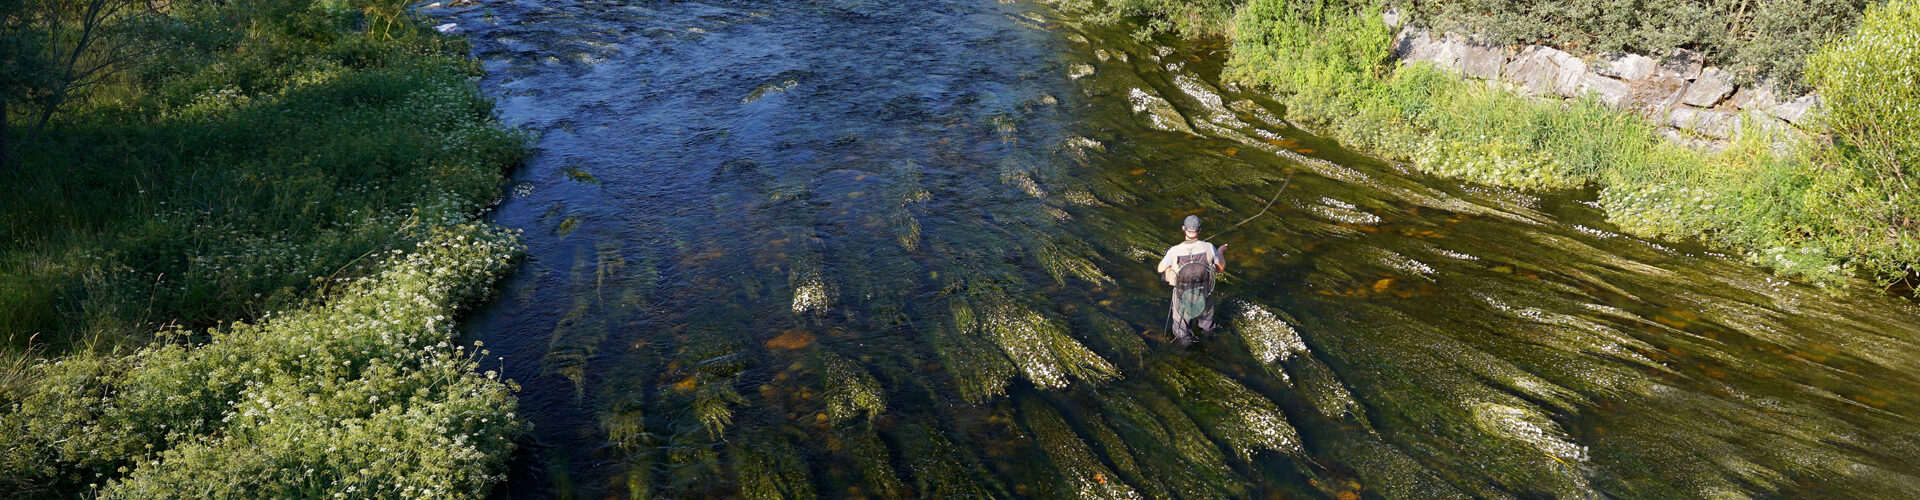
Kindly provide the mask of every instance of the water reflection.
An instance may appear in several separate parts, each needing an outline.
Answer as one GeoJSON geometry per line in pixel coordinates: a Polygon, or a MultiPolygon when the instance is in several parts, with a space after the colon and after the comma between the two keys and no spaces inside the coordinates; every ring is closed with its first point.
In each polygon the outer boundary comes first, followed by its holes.
{"type": "Polygon", "coordinates": [[[540,132],[539,151],[496,217],[528,232],[532,256],[475,333],[501,352],[537,430],[508,487],[510,496],[988,497],[1219,498],[1278,495],[1318,497],[1908,495],[1920,489],[1913,306],[1868,294],[1837,298],[1702,250],[1615,235],[1581,192],[1536,195],[1420,177],[1294,129],[1270,98],[1218,83],[1218,45],[1136,40],[1125,29],[1087,26],[1045,4],[973,1],[649,2],[518,0],[458,11],[506,119],[540,132]],[[1257,212],[1288,175],[1295,176],[1270,213],[1221,238],[1235,264],[1220,286],[1227,330],[1188,352],[1165,343],[1165,287],[1151,269],[1185,215],[1200,214],[1216,228],[1257,212]]]}

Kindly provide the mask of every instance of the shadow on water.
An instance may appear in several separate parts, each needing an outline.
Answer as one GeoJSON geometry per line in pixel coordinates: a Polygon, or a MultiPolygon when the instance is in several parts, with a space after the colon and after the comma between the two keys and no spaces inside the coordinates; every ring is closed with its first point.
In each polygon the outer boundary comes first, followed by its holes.
{"type": "Polygon", "coordinates": [[[445,11],[473,40],[505,120],[538,132],[537,152],[495,217],[525,232],[532,256],[474,327],[515,381],[535,432],[502,497],[947,497],[954,496],[1111,497],[1906,496],[1920,490],[1916,309],[1903,301],[1862,294],[1843,298],[1775,278],[1725,255],[1614,234],[1585,193],[1530,194],[1418,176],[1295,129],[1271,99],[1218,83],[1218,44],[1135,40],[1123,30],[1085,25],[1045,4],[976,1],[644,2],[516,0],[445,11]],[[1270,213],[1223,237],[1232,268],[1220,285],[1226,329],[1189,351],[1165,343],[1166,289],[1151,269],[1189,213],[1220,228],[1257,211],[1291,171],[1297,174],[1270,213]]]}

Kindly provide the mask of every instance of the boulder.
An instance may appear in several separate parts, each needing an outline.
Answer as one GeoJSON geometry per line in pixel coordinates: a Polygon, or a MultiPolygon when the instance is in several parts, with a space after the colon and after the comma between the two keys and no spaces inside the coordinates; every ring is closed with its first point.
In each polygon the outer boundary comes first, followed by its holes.
{"type": "Polygon", "coordinates": [[[1666,112],[1663,123],[1669,126],[1692,131],[1701,135],[1718,139],[1728,139],[1740,128],[1741,116],[1737,112],[1709,110],[1686,106],[1676,106],[1666,112]]]}
{"type": "Polygon", "coordinates": [[[1625,82],[1590,72],[1583,75],[1580,85],[1580,94],[1593,93],[1603,103],[1616,108],[1627,108],[1633,93],[1632,87],[1625,82]]]}
{"type": "Polygon", "coordinates": [[[1689,81],[1698,78],[1703,70],[1704,57],[1701,53],[1684,49],[1675,49],[1662,58],[1657,67],[1656,73],[1670,76],[1689,81]]]}
{"type": "Polygon", "coordinates": [[[1774,117],[1758,111],[1745,111],[1741,113],[1742,123],[1750,123],[1760,130],[1772,134],[1781,134],[1798,131],[1786,122],[1774,117]]]}
{"type": "Polygon", "coordinates": [[[1431,58],[1427,60],[1443,68],[1458,71],[1459,61],[1468,48],[1464,40],[1451,36],[1444,35],[1434,40],[1431,58]]]}
{"type": "Polygon", "coordinates": [[[1498,79],[1505,60],[1504,48],[1471,41],[1458,35],[1448,34],[1435,38],[1425,31],[1403,30],[1402,35],[1395,45],[1395,55],[1402,59],[1403,63],[1430,62],[1440,67],[1470,77],[1486,79],[1498,79]]]}
{"type": "Polygon", "coordinates": [[[1796,143],[1793,139],[1807,137],[1806,133],[1784,121],[1756,110],[1741,112],[1742,124],[1752,124],[1751,129],[1745,129],[1735,130],[1736,139],[1742,131],[1751,130],[1761,134],[1763,138],[1771,141],[1771,150],[1777,155],[1785,155],[1795,148],[1796,143]]]}
{"type": "Polygon", "coordinates": [[[1632,93],[1622,108],[1642,111],[1649,116],[1658,116],[1681,101],[1683,91],[1687,88],[1688,82],[1670,74],[1658,73],[1651,77],[1630,83],[1632,93]]]}
{"type": "Polygon", "coordinates": [[[1551,94],[1567,97],[1573,97],[1579,94],[1582,79],[1588,67],[1584,61],[1563,51],[1546,46],[1532,45],[1523,48],[1513,60],[1504,66],[1504,79],[1518,86],[1522,93],[1533,96],[1551,94]]]}
{"type": "Polygon", "coordinates": [[[1686,89],[1681,101],[1688,105],[1700,107],[1713,107],[1734,93],[1736,88],[1733,82],[1734,75],[1716,68],[1706,68],[1701,73],[1686,89]]]}
{"type": "Polygon", "coordinates": [[[1390,29],[1398,29],[1402,27],[1401,24],[1404,16],[1399,9],[1390,6],[1382,12],[1382,20],[1384,25],[1390,29]]]}
{"type": "Polygon", "coordinates": [[[1593,72],[1604,76],[1627,81],[1636,81],[1652,76],[1657,68],[1657,62],[1651,58],[1642,55],[1622,52],[1611,52],[1598,55],[1593,66],[1593,72]]]}
{"type": "Polygon", "coordinates": [[[1780,119],[1798,126],[1804,126],[1803,122],[1807,120],[1819,106],[1819,97],[1815,94],[1810,94],[1796,99],[1790,102],[1766,109],[1767,113],[1780,119]]]}
{"type": "Polygon", "coordinates": [[[1470,77],[1484,79],[1498,79],[1501,75],[1502,68],[1506,61],[1505,49],[1499,46],[1469,41],[1461,40],[1457,67],[1462,74],[1470,77]]]}
{"type": "Polygon", "coordinates": [[[1424,30],[1416,30],[1408,28],[1400,31],[1394,46],[1394,55],[1404,63],[1426,61],[1430,62],[1435,61],[1438,47],[1430,33],[1424,30]]]}
{"type": "Polygon", "coordinates": [[[1771,82],[1762,82],[1755,85],[1741,87],[1732,95],[1731,102],[1736,108],[1744,110],[1760,110],[1770,108],[1779,104],[1771,82]]]}

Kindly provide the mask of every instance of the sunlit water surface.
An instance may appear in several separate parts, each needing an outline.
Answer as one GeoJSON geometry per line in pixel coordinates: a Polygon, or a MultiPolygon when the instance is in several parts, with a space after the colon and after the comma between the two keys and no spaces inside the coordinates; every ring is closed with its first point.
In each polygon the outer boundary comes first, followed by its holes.
{"type": "Polygon", "coordinates": [[[1866,291],[1838,297],[1697,248],[1618,235],[1591,203],[1592,193],[1529,194],[1420,176],[1294,129],[1271,99],[1220,85],[1221,46],[1165,40],[1144,42],[1042,5],[1010,1],[501,1],[437,12],[471,36],[505,120],[538,133],[537,151],[495,217],[525,233],[531,256],[474,328],[506,373],[523,385],[521,413],[536,426],[501,495],[512,497],[952,497],[1477,497],[1912,496],[1920,493],[1916,307],[1866,291]],[[1219,288],[1226,328],[1189,351],[1165,342],[1167,289],[1151,270],[1188,213],[1217,229],[1256,213],[1292,173],[1272,211],[1221,237],[1232,267],[1219,288]]]}

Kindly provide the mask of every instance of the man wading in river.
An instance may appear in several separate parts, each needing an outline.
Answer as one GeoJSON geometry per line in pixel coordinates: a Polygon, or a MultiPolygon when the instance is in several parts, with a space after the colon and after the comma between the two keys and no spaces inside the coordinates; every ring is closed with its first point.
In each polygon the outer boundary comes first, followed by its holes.
{"type": "Polygon", "coordinates": [[[1200,330],[1211,333],[1214,327],[1212,315],[1214,307],[1212,296],[1215,273],[1224,271],[1223,246],[1218,251],[1211,243],[1199,240],[1200,222],[1199,217],[1189,215],[1183,222],[1184,241],[1170,248],[1159,264],[1158,270],[1173,287],[1170,313],[1171,331],[1176,343],[1183,346],[1191,344],[1194,340],[1189,324],[1197,319],[1200,330]]]}

